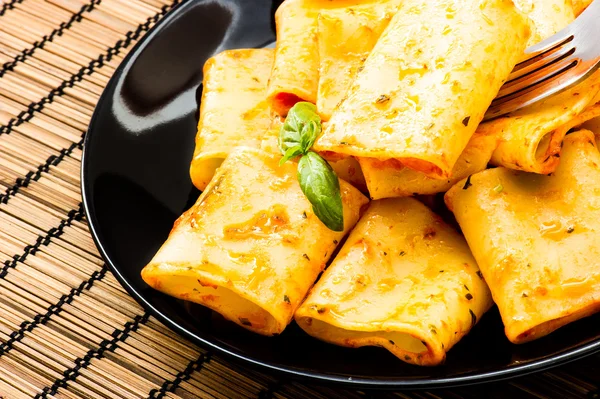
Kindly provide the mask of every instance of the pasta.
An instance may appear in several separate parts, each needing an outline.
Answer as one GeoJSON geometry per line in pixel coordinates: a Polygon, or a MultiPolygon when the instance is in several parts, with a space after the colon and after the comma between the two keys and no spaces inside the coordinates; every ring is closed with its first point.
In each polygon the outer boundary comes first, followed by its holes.
{"type": "MultiPolygon", "coordinates": [[[[580,128],[589,130],[593,132],[596,136],[596,142],[600,141],[598,139],[600,135],[600,116],[594,116],[582,123],[580,128]]],[[[597,108],[598,104],[594,109],[597,110],[597,108]]]]}
{"type": "Polygon", "coordinates": [[[275,17],[277,32],[276,54],[268,89],[268,97],[272,108],[281,115],[285,116],[290,108],[297,102],[303,100],[315,103],[317,94],[318,76],[318,55],[316,39],[316,17],[317,9],[311,6],[309,0],[291,0],[283,3],[277,10],[275,17]]]}
{"type": "Polygon", "coordinates": [[[495,135],[488,135],[474,134],[455,165],[450,176],[444,180],[429,177],[422,173],[406,167],[394,159],[383,161],[371,158],[359,158],[359,163],[361,167],[371,199],[380,199],[384,198],[434,194],[446,191],[459,181],[474,173],[484,170],[487,166],[493,152],[497,145],[498,139],[495,135]]]}
{"type": "MultiPolygon", "coordinates": [[[[360,158],[360,162],[372,200],[376,199],[438,193],[447,191],[452,185],[472,174],[485,169],[492,156],[492,152],[496,149],[500,134],[499,129],[481,129],[482,133],[476,133],[471,139],[457,161],[448,179],[443,180],[429,177],[405,166],[400,162],[394,159],[383,161],[372,158],[360,158]]],[[[544,2],[535,2],[531,0],[520,0],[515,2],[516,6],[529,17],[532,34],[527,45],[534,44],[557,32],[575,19],[572,6],[568,0],[556,0],[544,2]]],[[[568,131],[565,124],[561,130],[568,131]]],[[[562,139],[556,132],[554,137],[562,139]]],[[[352,64],[353,60],[350,56],[350,61],[345,61],[352,64]]]]}
{"type": "Polygon", "coordinates": [[[593,133],[583,130],[566,136],[560,164],[551,176],[535,175],[503,168],[490,169],[471,176],[468,183],[461,181],[446,194],[446,202],[456,217],[490,288],[503,320],[507,337],[514,343],[523,343],[543,336],[570,322],[600,310],[600,271],[597,260],[600,254],[597,246],[600,203],[600,154],[596,146],[593,133]]]}
{"type": "Polygon", "coordinates": [[[322,9],[347,7],[365,3],[374,3],[376,0],[286,0],[277,10],[275,16],[277,39],[275,54],[275,60],[269,83],[267,96],[273,110],[282,116],[286,115],[288,110],[298,101],[307,101],[316,104],[319,78],[319,55],[317,41],[317,18],[322,9]]]}
{"type": "Polygon", "coordinates": [[[593,0],[573,0],[573,8],[576,16],[582,13],[593,0]]]}
{"type": "Polygon", "coordinates": [[[384,159],[395,158],[408,167],[438,178],[448,178],[454,165],[483,117],[487,108],[523,52],[530,33],[527,21],[515,8],[511,0],[495,0],[478,3],[453,0],[426,2],[415,0],[405,0],[378,41],[349,90],[347,98],[333,114],[326,130],[314,147],[319,151],[330,151],[354,156],[384,159]]]}
{"type": "Polygon", "coordinates": [[[515,4],[519,10],[529,17],[532,31],[527,47],[531,46],[553,35],[571,23],[575,18],[574,6],[571,0],[546,0],[542,1],[536,0],[514,0],[515,4]]]}
{"type": "Polygon", "coordinates": [[[245,328],[263,335],[276,335],[283,331],[340,240],[358,219],[360,210],[367,200],[359,191],[342,181],[341,185],[345,222],[344,231],[339,233],[329,230],[315,216],[295,179],[295,164],[289,163],[279,166],[279,158],[255,149],[239,147],[229,155],[197,202],[176,221],[168,239],[142,272],[143,279],[152,287],[175,297],[207,306],[245,328]]]}
{"type": "Polygon", "coordinates": [[[357,72],[361,67],[393,15],[399,5],[400,0],[394,0],[385,2],[321,11],[318,18],[318,36],[319,58],[320,59],[318,93],[316,104],[321,117],[325,120],[329,120],[333,112],[343,99],[357,72]]]}
{"type": "Polygon", "coordinates": [[[551,173],[558,165],[562,142],[565,131],[560,128],[586,109],[600,91],[600,72],[595,72],[592,76],[579,85],[539,103],[515,112],[504,117],[480,125],[477,131],[482,134],[491,135],[500,134],[500,143],[492,155],[491,163],[497,165],[519,170],[544,174],[551,173]]]}
{"type": "MultiPolygon", "coordinates": [[[[568,130],[569,122],[591,104],[597,102],[594,98],[600,91],[600,72],[578,86],[559,95],[506,116],[480,125],[477,131],[487,135],[499,135],[501,139],[498,148],[494,151],[491,162],[496,165],[504,166],[509,168],[544,174],[552,172],[558,165],[562,140],[568,130]]],[[[545,39],[564,28],[575,19],[577,8],[574,2],[571,6],[570,1],[556,0],[541,2],[526,0],[520,0],[515,3],[529,16],[534,33],[529,45],[545,39]]]]}
{"type": "Polygon", "coordinates": [[[517,345],[542,337],[568,323],[600,311],[600,250],[596,246],[600,224],[600,154],[595,140],[600,140],[600,70],[567,91],[507,115],[481,124],[483,116],[527,48],[566,27],[591,2],[584,0],[285,0],[275,13],[277,48],[225,50],[205,62],[202,99],[190,179],[203,194],[175,222],[169,236],[140,274],[149,286],[168,295],[212,309],[247,330],[267,336],[281,335],[293,319],[309,336],[344,347],[381,346],[406,363],[424,366],[442,365],[448,353],[496,302],[509,340],[517,345]],[[413,195],[451,221],[451,210],[463,233],[456,231],[425,205],[413,195]],[[439,206],[443,197],[448,209],[439,206]]]}
{"type": "Polygon", "coordinates": [[[489,290],[478,274],[479,269],[464,239],[424,205],[414,198],[375,200],[360,220],[335,259],[295,314],[296,321],[308,333],[320,339],[340,345],[354,347],[369,345],[382,346],[405,362],[422,365],[437,365],[444,361],[447,351],[467,333],[490,307],[492,303],[489,290]]]}
{"type": "Polygon", "coordinates": [[[190,168],[190,174],[193,184],[200,190],[204,190],[218,168],[233,147],[240,146],[259,148],[264,133],[271,124],[270,112],[265,97],[268,76],[273,64],[273,49],[241,49],[224,51],[205,62],[202,99],[194,155],[190,168]]]}

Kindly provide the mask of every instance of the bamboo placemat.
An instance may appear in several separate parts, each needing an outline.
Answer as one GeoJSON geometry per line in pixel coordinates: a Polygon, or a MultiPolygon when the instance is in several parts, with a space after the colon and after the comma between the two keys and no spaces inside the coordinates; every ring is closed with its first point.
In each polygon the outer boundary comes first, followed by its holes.
{"type": "Polygon", "coordinates": [[[173,333],[147,314],[124,290],[107,269],[93,244],[81,206],[79,182],[83,136],[97,100],[113,72],[136,41],[179,1],[165,0],[0,0],[0,265],[0,360],[0,398],[276,398],[521,398],[599,398],[600,356],[592,356],[551,371],[506,382],[431,392],[368,393],[305,385],[296,381],[282,381],[209,353],[173,333]]]}

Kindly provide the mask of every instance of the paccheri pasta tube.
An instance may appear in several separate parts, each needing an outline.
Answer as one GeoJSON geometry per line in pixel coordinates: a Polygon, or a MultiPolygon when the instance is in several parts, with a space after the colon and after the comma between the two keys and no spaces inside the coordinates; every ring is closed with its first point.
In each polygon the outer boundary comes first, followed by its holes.
{"type": "Polygon", "coordinates": [[[583,12],[589,5],[594,0],[572,0],[573,6],[574,11],[577,16],[583,12]]]}
{"type": "Polygon", "coordinates": [[[329,120],[334,111],[344,98],[357,72],[361,67],[394,14],[401,0],[391,0],[377,3],[320,11],[318,18],[318,42],[320,66],[317,102],[316,103],[319,113],[324,120],[329,120]]]}
{"type": "Polygon", "coordinates": [[[338,160],[332,160],[328,161],[332,168],[339,178],[344,180],[350,183],[361,191],[363,192],[367,192],[367,186],[359,161],[353,157],[346,157],[338,160]]]}
{"type": "MultiPolygon", "coordinates": [[[[498,147],[493,154],[491,163],[513,169],[543,174],[551,173],[558,165],[563,136],[573,124],[569,122],[590,105],[595,103],[600,92],[600,73],[597,73],[577,86],[546,100],[510,114],[504,117],[481,124],[477,131],[486,135],[497,135],[501,138],[498,147]]],[[[576,8],[574,2],[572,7],[567,0],[550,0],[546,2],[538,2],[530,0],[520,0],[515,3],[529,16],[535,33],[533,42],[544,39],[561,30],[574,20],[574,13],[568,9],[576,8]]]]}
{"type": "Polygon", "coordinates": [[[516,171],[501,167],[480,172],[454,186],[446,195],[446,203],[454,213],[489,286],[504,322],[506,336],[514,343],[523,343],[543,336],[566,324],[600,310],[600,250],[597,244],[600,237],[600,196],[600,157],[592,132],[582,130],[566,136],[561,160],[555,172],[549,176],[516,171]]]}
{"type": "Polygon", "coordinates": [[[492,155],[491,164],[514,169],[543,174],[551,173],[558,166],[563,137],[566,132],[561,128],[591,105],[600,90],[600,71],[595,73],[580,84],[564,92],[533,105],[512,113],[504,117],[481,124],[477,130],[480,134],[491,135],[499,134],[500,140],[498,146],[492,155]]]}
{"type": "Polygon", "coordinates": [[[367,3],[374,3],[376,0],[285,0],[277,10],[275,14],[277,40],[275,54],[275,60],[268,87],[268,96],[272,109],[283,117],[296,102],[305,101],[316,103],[317,98],[319,75],[319,54],[317,42],[317,19],[320,12],[326,9],[346,7],[367,3]]]}
{"type": "Polygon", "coordinates": [[[396,158],[406,166],[438,178],[448,178],[454,166],[494,97],[524,51],[530,32],[527,20],[509,0],[494,0],[483,2],[448,0],[432,1],[404,0],[368,57],[349,90],[347,98],[333,114],[324,133],[314,146],[317,151],[329,151],[362,157],[385,159],[396,158]]]}
{"type": "Polygon", "coordinates": [[[204,190],[217,169],[232,149],[238,146],[260,147],[261,140],[271,123],[270,111],[266,99],[266,90],[268,78],[273,64],[273,49],[241,49],[225,51],[209,59],[204,66],[203,88],[194,156],[190,168],[190,174],[193,184],[200,190],[204,190]]]}
{"type": "Polygon", "coordinates": [[[575,17],[573,3],[569,0],[514,0],[515,4],[520,11],[527,15],[531,22],[532,33],[527,46],[531,46],[553,35],[574,21],[575,17]]]}
{"type": "Polygon", "coordinates": [[[600,115],[600,103],[598,103],[587,108],[587,109],[564,125],[556,129],[555,134],[560,137],[564,138],[567,133],[572,129],[581,127],[581,128],[589,130],[596,134],[597,134],[598,130],[598,122],[600,115]]]}
{"type": "Polygon", "coordinates": [[[434,194],[447,191],[457,182],[472,174],[486,169],[492,154],[497,145],[498,139],[495,135],[487,135],[474,134],[456,163],[449,178],[442,180],[429,177],[422,173],[406,167],[400,162],[394,159],[383,161],[371,158],[359,158],[359,163],[361,167],[371,199],[379,199],[384,198],[434,194]]]}
{"type": "MultiPolygon", "coordinates": [[[[600,116],[594,116],[583,122],[581,126],[582,129],[586,129],[592,131],[596,136],[596,141],[598,142],[599,141],[600,133],[600,116]]],[[[592,108],[597,112],[599,107],[600,107],[600,104],[598,104],[592,108]]]]}
{"type": "Polygon", "coordinates": [[[228,319],[254,332],[265,335],[275,335],[282,332],[340,241],[358,220],[361,207],[368,201],[360,192],[344,181],[340,181],[345,224],[343,232],[335,232],[327,228],[312,211],[312,206],[302,192],[296,177],[296,163],[288,162],[279,166],[280,158],[255,149],[239,147],[228,156],[196,203],[177,220],[167,240],[142,272],[142,277],[150,286],[171,296],[204,305],[220,313],[228,319]]]}
{"type": "Polygon", "coordinates": [[[384,347],[403,361],[420,365],[436,365],[443,362],[449,349],[466,335],[492,304],[491,295],[479,272],[478,267],[463,237],[420,202],[410,198],[373,201],[352,232],[339,253],[295,314],[296,321],[307,333],[319,339],[342,346],[355,347],[372,345],[384,347]]]}

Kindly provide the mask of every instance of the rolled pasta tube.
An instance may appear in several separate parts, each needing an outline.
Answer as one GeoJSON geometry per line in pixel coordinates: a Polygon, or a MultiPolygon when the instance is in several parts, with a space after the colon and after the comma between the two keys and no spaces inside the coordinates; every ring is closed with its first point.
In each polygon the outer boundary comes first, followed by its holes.
{"type": "Polygon", "coordinates": [[[591,131],[595,134],[600,133],[600,103],[596,103],[588,108],[576,117],[571,120],[566,124],[562,126],[558,129],[561,134],[565,135],[571,130],[575,128],[578,129],[583,129],[591,131]]]}
{"type": "Polygon", "coordinates": [[[368,201],[360,192],[344,181],[340,181],[344,212],[344,232],[335,232],[327,228],[312,211],[312,206],[302,192],[297,179],[296,163],[288,162],[279,166],[280,156],[273,156],[257,149],[238,147],[228,156],[196,203],[176,221],[166,241],[142,271],[143,280],[155,289],[174,297],[206,306],[248,330],[270,336],[280,334],[291,320],[295,311],[320,273],[339,242],[358,220],[360,210],[368,201]]]}
{"type": "Polygon", "coordinates": [[[368,57],[348,92],[348,96],[333,114],[325,131],[315,144],[316,150],[384,160],[394,158],[411,168],[433,177],[447,179],[491,102],[523,53],[530,33],[527,19],[507,0],[494,0],[483,2],[456,0],[423,1],[419,0],[404,0],[368,57]]]}
{"type": "MultiPolygon", "coordinates": [[[[591,118],[583,123],[582,122],[581,128],[584,129],[592,131],[595,135],[596,136],[596,140],[598,143],[600,136],[600,116],[596,116],[592,118],[591,118]]],[[[596,108],[599,104],[598,104],[593,108],[596,108]]]]}
{"type": "Polygon", "coordinates": [[[491,135],[499,135],[500,141],[498,146],[492,155],[491,163],[495,165],[523,171],[545,174],[553,172],[558,164],[564,132],[559,128],[565,125],[591,105],[600,91],[600,71],[593,74],[583,82],[575,87],[539,103],[510,114],[506,117],[501,118],[481,124],[477,130],[480,134],[491,135]]]}
{"type": "Polygon", "coordinates": [[[523,343],[542,337],[571,322],[600,310],[600,250],[597,244],[600,237],[600,196],[600,157],[592,131],[581,130],[566,136],[560,164],[550,176],[532,174],[500,167],[483,171],[456,185],[446,194],[446,203],[453,212],[478,263],[500,312],[508,339],[514,343],[523,343]]]}
{"type": "Polygon", "coordinates": [[[316,21],[317,11],[310,0],[285,0],[275,13],[276,33],[277,37],[275,59],[268,87],[268,93],[269,101],[273,110],[282,116],[286,116],[288,111],[296,102],[303,101],[316,103],[318,82],[318,55],[316,31],[317,27],[316,21]]]}
{"type": "Polygon", "coordinates": [[[486,169],[492,153],[496,148],[498,140],[496,136],[490,136],[474,134],[455,165],[449,178],[442,180],[429,177],[422,173],[406,167],[394,159],[383,161],[371,158],[359,158],[359,163],[361,167],[371,199],[376,199],[434,194],[447,191],[457,182],[472,174],[486,169]]]}
{"type": "MultiPolygon", "coordinates": [[[[399,6],[401,0],[391,0],[378,3],[321,11],[318,18],[318,27],[317,31],[320,63],[317,102],[318,111],[324,120],[329,120],[333,112],[344,98],[354,78],[399,6]]],[[[526,46],[530,46],[556,33],[573,21],[575,17],[570,0],[550,0],[542,2],[534,0],[516,0],[515,4],[521,12],[529,16],[532,34],[526,46]]]]}
{"type": "Polygon", "coordinates": [[[420,202],[410,197],[373,201],[352,232],[336,257],[295,314],[295,319],[301,328],[314,337],[327,342],[347,347],[376,346],[384,347],[400,359],[408,363],[431,366],[443,363],[448,350],[467,334],[492,304],[490,293],[463,237],[420,202]]]}
{"type": "Polygon", "coordinates": [[[527,47],[534,45],[558,32],[574,21],[575,17],[574,7],[571,0],[514,0],[516,7],[527,16],[530,20],[532,31],[527,47]]]}
{"type": "Polygon", "coordinates": [[[596,117],[596,118],[590,120],[582,124],[582,129],[586,129],[591,131],[595,134],[596,138],[596,141],[599,142],[600,136],[600,117],[596,117]]]}
{"type": "Polygon", "coordinates": [[[204,75],[202,97],[200,107],[200,115],[195,143],[195,151],[190,167],[190,176],[194,185],[200,190],[204,190],[213,176],[216,170],[232,149],[238,146],[260,147],[261,140],[271,123],[271,118],[266,96],[267,83],[272,66],[274,53],[272,49],[241,49],[224,51],[209,59],[205,64],[203,69],[204,75]]]}
{"type": "Polygon", "coordinates": [[[377,3],[320,11],[318,19],[318,45],[320,62],[318,92],[316,105],[319,113],[324,120],[329,120],[334,111],[342,101],[356,75],[399,6],[400,0],[391,0],[377,3]]]}
{"type": "Polygon", "coordinates": [[[355,157],[346,157],[341,159],[328,161],[332,168],[339,178],[345,180],[365,194],[367,191],[367,186],[363,172],[359,162],[355,157]]]}
{"type": "Polygon", "coordinates": [[[597,146],[600,139],[600,103],[595,103],[594,105],[588,108],[581,114],[570,122],[572,128],[574,128],[591,131],[596,137],[597,146]]]}
{"type": "Polygon", "coordinates": [[[594,0],[572,0],[573,6],[574,11],[576,16],[580,15],[589,5],[594,0]]]}
{"type": "Polygon", "coordinates": [[[268,87],[268,98],[272,109],[280,115],[285,116],[289,110],[296,102],[305,101],[316,103],[317,99],[319,75],[319,54],[317,42],[317,20],[319,12],[326,9],[345,7],[366,3],[372,3],[377,0],[286,0],[280,5],[275,14],[276,33],[277,39],[275,53],[275,59],[268,87]]]}

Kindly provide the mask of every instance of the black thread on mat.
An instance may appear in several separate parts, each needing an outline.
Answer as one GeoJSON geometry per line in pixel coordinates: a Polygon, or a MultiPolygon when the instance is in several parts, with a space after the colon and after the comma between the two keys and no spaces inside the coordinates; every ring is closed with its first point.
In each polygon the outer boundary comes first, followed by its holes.
{"type": "Polygon", "coordinates": [[[47,246],[50,244],[52,238],[60,237],[64,233],[64,228],[71,225],[75,221],[81,221],[84,215],[83,206],[80,202],[78,209],[74,209],[69,212],[66,218],[60,221],[59,225],[48,230],[44,236],[39,235],[36,240],[35,244],[28,245],[24,248],[23,253],[14,255],[11,260],[6,260],[0,270],[0,279],[4,278],[7,274],[9,269],[17,267],[18,262],[24,262],[29,255],[34,255],[39,250],[42,245],[47,246]]]}
{"type": "Polygon", "coordinates": [[[52,42],[56,36],[62,36],[65,30],[69,29],[75,22],[81,22],[84,13],[92,11],[96,6],[100,4],[102,0],[92,0],[89,4],[84,5],[77,13],[73,14],[69,20],[60,24],[58,28],[55,29],[48,35],[43,36],[42,40],[34,42],[32,47],[28,49],[25,49],[12,60],[5,63],[0,67],[0,79],[7,72],[13,70],[19,62],[23,62],[29,57],[33,55],[37,49],[43,49],[47,42],[52,42]]]}
{"type": "Polygon", "coordinates": [[[279,390],[280,390],[284,383],[281,381],[277,381],[274,383],[269,383],[266,389],[261,390],[258,395],[257,399],[272,399],[274,394],[275,393],[279,390]]]}
{"type": "Polygon", "coordinates": [[[6,12],[6,11],[10,9],[11,10],[15,8],[14,6],[15,4],[19,4],[23,2],[23,0],[11,0],[1,5],[3,6],[0,7],[0,16],[4,15],[6,12]]]}
{"type": "Polygon", "coordinates": [[[154,389],[149,392],[148,399],[161,399],[165,397],[168,392],[174,393],[179,386],[183,381],[187,381],[191,376],[194,371],[200,370],[205,363],[210,362],[211,354],[207,353],[208,354],[201,354],[197,359],[190,362],[184,370],[179,372],[172,381],[168,380],[165,380],[159,389],[154,389]]]}
{"type": "Polygon", "coordinates": [[[75,297],[80,295],[85,290],[89,290],[96,281],[102,280],[105,276],[108,270],[107,266],[105,265],[98,271],[94,271],[91,276],[77,287],[71,289],[69,293],[61,296],[58,302],[50,306],[44,314],[37,314],[33,319],[33,321],[25,321],[21,323],[19,329],[11,333],[8,340],[0,345],[0,357],[4,355],[10,351],[15,343],[21,341],[25,336],[25,332],[31,332],[40,325],[43,325],[47,323],[53,315],[57,315],[61,313],[64,304],[69,304],[73,301],[75,297]]]}
{"type": "Polygon", "coordinates": [[[136,331],[141,324],[146,324],[150,314],[146,313],[143,315],[137,315],[132,322],[127,322],[122,329],[115,329],[111,335],[112,339],[106,339],[101,342],[97,348],[89,350],[84,357],[77,358],[74,362],[76,365],[68,369],[63,372],[63,377],[55,380],[52,386],[45,386],[42,391],[35,396],[36,399],[46,398],[56,394],[60,388],[66,388],[69,381],[74,381],[80,374],[82,369],[87,368],[93,359],[99,359],[103,358],[106,352],[113,352],[118,346],[118,342],[123,342],[128,338],[130,333],[136,331]]]}
{"type": "Polygon", "coordinates": [[[31,182],[39,180],[44,172],[49,172],[51,166],[57,166],[62,162],[64,158],[71,155],[73,151],[77,148],[81,149],[83,144],[83,137],[79,142],[71,144],[69,147],[61,150],[58,155],[50,155],[45,162],[37,167],[36,171],[30,171],[23,177],[17,178],[15,184],[7,188],[4,194],[0,194],[0,203],[6,204],[11,197],[17,194],[22,187],[28,187],[31,182]]]}
{"type": "Polygon", "coordinates": [[[178,4],[181,0],[174,0],[170,5],[166,5],[161,8],[161,11],[150,17],[143,23],[139,25],[136,29],[125,34],[126,38],[118,40],[113,47],[109,48],[106,53],[91,61],[88,65],[83,67],[76,73],[72,75],[69,79],[64,81],[57,87],[51,90],[48,95],[37,102],[31,103],[26,110],[19,113],[16,118],[11,118],[6,125],[0,126],[0,135],[5,134],[9,134],[13,128],[32,119],[35,113],[41,111],[48,104],[52,103],[56,97],[62,96],[66,88],[71,88],[77,83],[83,80],[85,75],[91,75],[96,68],[102,67],[105,63],[110,61],[124,49],[128,47],[144,33],[173,7],[178,4]]]}
{"type": "Polygon", "coordinates": [[[260,399],[272,399],[273,397],[274,392],[271,388],[267,388],[260,391],[257,398],[260,399]]]}

